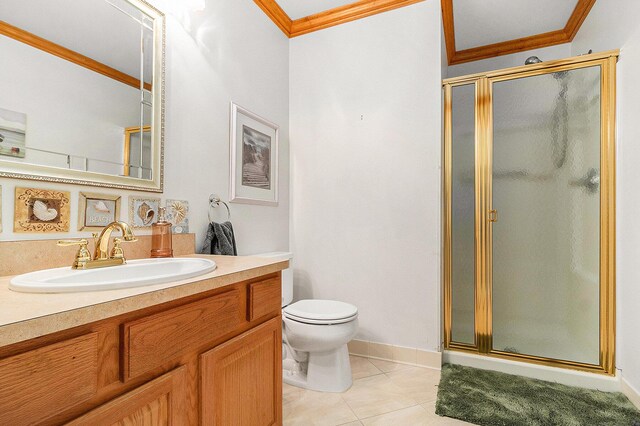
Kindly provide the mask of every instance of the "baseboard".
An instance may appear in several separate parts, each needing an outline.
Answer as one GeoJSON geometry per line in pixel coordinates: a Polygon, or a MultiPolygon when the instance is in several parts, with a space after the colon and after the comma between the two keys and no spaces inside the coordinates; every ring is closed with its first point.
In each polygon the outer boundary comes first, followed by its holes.
{"type": "Polygon", "coordinates": [[[438,352],[381,343],[359,340],[352,340],[348,345],[350,354],[400,363],[437,369],[441,369],[442,361],[442,354],[438,352]]]}
{"type": "Polygon", "coordinates": [[[490,370],[542,380],[560,383],[565,385],[574,386],[610,392],[619,392],[621,388],[620,376],[611,376],[562,368],[546,366],[523,362],[503,359],[475,354],[470,354],[454,351],[445,351],[443,355],[444,362],[472,367],[481,369],[490,370]]]}
{"type": "Polygon", "coordinates": [[[640,411],[640,392],[632,386],[622,377],[621,384],[621,390],[640,411]]]}

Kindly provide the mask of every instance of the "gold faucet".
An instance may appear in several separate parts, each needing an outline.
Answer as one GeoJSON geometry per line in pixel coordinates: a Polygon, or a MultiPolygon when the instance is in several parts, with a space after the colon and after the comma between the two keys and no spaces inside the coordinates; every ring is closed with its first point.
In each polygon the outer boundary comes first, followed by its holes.
{"type": "Polygon", "coordinates": [[[95,242],[94,256],[92,257],[87,247],[89,242],[85,239],[77,240],[61,240],[56,243],[60,246],[80,245],[71,269],[89,269],[121,265],[126,263],[126,259],[123,251],[120,245],[123,242],[133,242],[137,240],[130,227],[127,223],[115,221],[109,224],[104,228],[99,235],[94,234],[95,242]],[[121,230],[122,234],[122,238],[114,238],[114,246],[110,254],[108,250],[110,235],[116,228],[121,230]]]}
{"type": "MultiPolygon", "coordinates": [[[[122,239],[120,239],[115,244],[122,255],[115,258],[124,260],[120,264],[125,263],[124,256],[120,247],[119,246],[120,242],[133,242],[138,240],[134,235],[128,223],[115,221],[110,223],[105,227],[95,241],[94,260],[112,260],[112,256],[109,255],[108,248],[110,236],[114,229],[119,228],[122,233],[122,239]]],[[[114,246],[114,253],[116,250],[114,246]]]]}

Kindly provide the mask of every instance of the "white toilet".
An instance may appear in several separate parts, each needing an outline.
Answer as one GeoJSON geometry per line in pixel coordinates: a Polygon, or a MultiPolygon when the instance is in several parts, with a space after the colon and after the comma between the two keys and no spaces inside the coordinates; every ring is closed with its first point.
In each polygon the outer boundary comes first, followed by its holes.
{"type": "MultiPolygon", "coordinates": [[[[283,361],[283,381],[292,385],[317,391],[328,392],[342,392],[350,388],[352,381],[347,343],[355,336],[358,328],[358,312],[355,306],[347,303],[329,300],[303,300],[290,304],[293,299],[293,274],[291,268],[282,271],[283,361]]],[[[262,254],[258,256],[288,260],[292,259],[292,254],[284,252],[262,254]]]]}

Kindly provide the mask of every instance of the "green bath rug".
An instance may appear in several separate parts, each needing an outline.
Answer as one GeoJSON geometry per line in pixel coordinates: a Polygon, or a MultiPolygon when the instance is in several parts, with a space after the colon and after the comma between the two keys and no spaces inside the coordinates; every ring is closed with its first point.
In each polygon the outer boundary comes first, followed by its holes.
{"type": "Polygon", "coordinates": [[[623,393],[611,393],[574,387],[502,373],[449,364],[445,364],[442,369],[442,374],[437,396],[436,411],[437,415],[455,418],[479,425],[489,426],[640,426],[640,413],[623,393]]]}

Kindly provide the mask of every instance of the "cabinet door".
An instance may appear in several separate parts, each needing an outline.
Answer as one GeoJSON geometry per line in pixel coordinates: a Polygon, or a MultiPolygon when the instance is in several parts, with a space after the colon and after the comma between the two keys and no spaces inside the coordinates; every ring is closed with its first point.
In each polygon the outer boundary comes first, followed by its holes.
{"type": "Polygon", "coordinates": [[[222,426],[226,425],[249,426],[278,425],[282,423],[282,347],[281,332],[282,328],[281,317],[279,316],[205,353],[200,356],[201,388],[201,417],[203,425],[211,425],[222,426]]]}
{"type": "Polygon", "coordinates": [[[97,425],[148,426],[181,425],[186,424],[186,367],[180,367],[123,395],[93,410],[71,422],[67,425],[97,425]]]}

